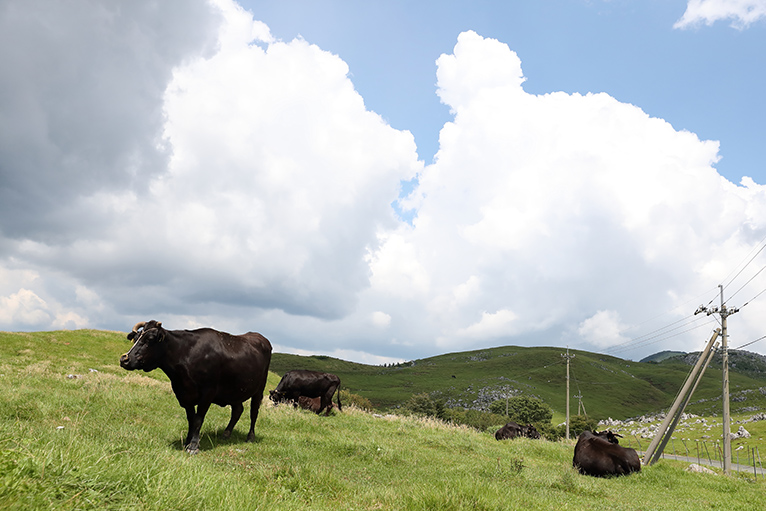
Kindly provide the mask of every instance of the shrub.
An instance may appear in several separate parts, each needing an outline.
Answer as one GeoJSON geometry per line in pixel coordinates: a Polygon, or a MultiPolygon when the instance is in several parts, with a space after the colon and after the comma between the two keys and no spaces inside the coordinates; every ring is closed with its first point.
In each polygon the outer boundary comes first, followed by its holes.
{"type": "Polygon", "coordinates": [[[565,426],[556,426],[549,422],[537,422],[533,424],[539,433],[546,439],[554,442],[560,439],[565,437],[565,426]]]}
{"type": "Polygon", "coordinates": [[[598,423],[595,419],[589,418],[585,416],[580,415],[570,416],[570,437],[576,437],[584,431],[595,431],[597,427],[598,423]]]}
{"type": "Polygon", "coordinates": [[[504,416],[520,424],[535,423],[549,423],[553,416],[553,411],[550,406],[539,399],[526,396],[517,396],[507,399],[503,399],[493,402],[490,406],[490,412],[504,416]],[[506,416],[506,407],[508,411],[506,416]]]}
{"type": "Polygon", "coordinates": [[[443,401],[433,399],[428,393],[420,393],[412,396],[403,406],[404,411],[416,416],[427,416],[437,418],[443,420],[447,419],[446,410],[443,401]]]}
{"type": "Polygon", "coordinates": [[[493,413],[470,409],[466,410],[455,408],[445,410],[446,419],[454,423],[466,425],[485,432],[488,428],[495,427],[505,422],[505,417],[493,413]]]}
{"type": "Polygon", "coordinates": [[[340,393],[341,402],[344,406],[348,404],[369,412],[375,411],[374,407],[369,399],[364,397],[357,394],[352,393],[347,390],[342,390],[338,392],[340,393]]]}

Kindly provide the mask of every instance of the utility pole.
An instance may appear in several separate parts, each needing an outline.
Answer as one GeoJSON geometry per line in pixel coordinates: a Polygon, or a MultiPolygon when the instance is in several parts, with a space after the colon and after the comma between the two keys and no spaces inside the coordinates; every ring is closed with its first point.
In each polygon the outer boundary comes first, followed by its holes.
{"type": "Polygon", "coordinates": [[[728,346],[727,317],[739,311],[736,307],[729,309],[725,304],[723,294],[723,286],[719,284],[720,294],[720,307],[716,307],[709,309],[704,306],[700,306],[694,315],[704,312],[708,315],[719,314],[721,319],[722,351],[722,366],[723,374],[722,391],[723,413],[723,466],[724,474],[731,475],[731,442],[730,419],[729,379],[728,356],[728,346]]]}
{"type": "Polygon", "coordinates": [[[577,392],[579,394],[572,396],[578,399],[578,415],[586,415],[587,417],[587,413],[584,406],[582,402],[582,397],[583,397],[581,392],[577,392]]]}
{"type": "Polygon", "coordinates": [[[576,356],[574,354],[570,355],[568,345],[567,348],[567,353],[560,355],[566,359],[567,364],[566,375],[566,439],[569,440],[570,438],[570,412],[569,414],[570,406],[570,360],[576,356]]]}
{"type": "Polygon", "coordinates": [[[721,332],[720,329],[716,329],[686,380],[675,401],[669,409],[663,422],[657,430],[645,453],[643,463],[646,465],[650,465],[658,461],[666,444],[671,437],[675,428],[705,371],[713,354],[713,346],[721,332]]]}

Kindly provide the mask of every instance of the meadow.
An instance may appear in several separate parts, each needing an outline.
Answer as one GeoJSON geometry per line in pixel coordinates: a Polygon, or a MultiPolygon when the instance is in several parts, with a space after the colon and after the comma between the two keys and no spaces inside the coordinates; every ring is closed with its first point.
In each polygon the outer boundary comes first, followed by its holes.
{"type": "MultiPolygon", "coordinates": [[[[349,407],[328,417],[265,402],[256,426],[256,442],[245,443],[246,423],[240,423],[229,441],[219,438],[229,418],[229,410],[213,406],[204,423],[200,454],[190,457],[181,446],[187,422],[162,372],[134,373],[122,370],[116,360],[129,347],[123,333],[94,331],[22,333],[0,333],[0,509],[74,509],[357,510],[388,509],[399,510],[615,509],[624,510],[761,509],[766,482],[745,473],[730,477],[690,473],[683,470],[689,464],[664,460],[629,477],[600,479],[579,475],[571,466],[573,443],[521,440],[497,442],[490,432],[452,426],[437,421],[366,412],[349,407]]],[[[271,373],[267,390],[276,387],[279,377],[271,373]]]]}

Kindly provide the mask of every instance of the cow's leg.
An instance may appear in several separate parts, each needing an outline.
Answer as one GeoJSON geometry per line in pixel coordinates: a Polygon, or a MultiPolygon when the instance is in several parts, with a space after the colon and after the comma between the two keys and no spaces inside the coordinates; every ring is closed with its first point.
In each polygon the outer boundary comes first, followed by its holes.
{"type": "Polygon", "coordinates": [[[258,415],[262,399],[262,395],[258,394],[260,395],[253,396],[251,400],[250,419],[250,427],[247,438],[247,442],[254,442],[255,438],[254,428],[258,415]]]}
{"type": "Polygon", "coordinates": [[[325,394],[321,398],[321,410],[317,413],[321,413],[322,409],[326,408],[327,410],[326,415],[329,415],[330,411],[329,405],[331,404],[333,396],[338,387],[337,385],[331,385],[325,394]]]}
{"type": "Polygon", "coordinates": [[[186,406],[185,409],[187,418],[188,426],[188,432],[183,444],[185,446],[189,445],[191,441],[193,432],[193,426],[196,414],[195,406],[186,406]]]}
{"type": "MultiPolygon", "coordinates": [[[[188,442],[185,450],[191,454],[197,454],[199,450],[200,431],[206,414],[210,406],[211,402],[207,402],[198,404],[196,413],[192,414],[189,423],[189,435],[187,438],[188,442]]],[[[189,408],[187,408],[187,418],[190,418],[189,408]]],[[[194,407],[190,407],[193,412],[194,407]]]]}
{"type": "Polygon", "coordinates": [[[319,416],[322,412],[322,411],[326,409],[327,405],[327,393],[326,393],[319,396],[319,408],[318,408],[315,413],[319,416]]]}
{"type": "Polygon", "coordinates": [[[236,424],[240,418],[243,412],[244,408],[243,403],[233,403],[231,406],[232,410],[231,419],[225,430],[223,434],[223,438],[228,439],[231,435],[236,424]]]}

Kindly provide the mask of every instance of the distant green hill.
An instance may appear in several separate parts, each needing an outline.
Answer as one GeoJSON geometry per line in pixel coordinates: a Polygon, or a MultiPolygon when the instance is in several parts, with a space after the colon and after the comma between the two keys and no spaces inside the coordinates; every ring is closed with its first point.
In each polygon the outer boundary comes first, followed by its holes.
{"type": "MultiPolygon", "coordinates": [[[[482,409],[494,400],[517,394],[535,396],[546,402],[559,414],[565,414],[566,386],[566,365],[562,348],[505,346],[474,351],[447,354],[389,366],[364,365],[324,356],[304,356],[274,353],[270,369],[280,375],[291,369],[310,369],[335,373],[341,378],[342,387],[367,398],[379,409],[395,407],[405,402],[414,394],[425,393],[445,400],[448,406],[482,409]]],[[[582,395],[582,402],[588,415],[597,419],[609,418],[622,419],[659,411],[670,406],[691,368],[681,357],[669,357],[661,363],[633,362],[605,355],[570,349],[575,356],[570,367],[570,396],[582,395]]],[[[766,396],[757,391],[766,385],[766,373],[737,371],[742,364],[731,364],[730,384],[733,395],[732,411],[746,407],[766,410],[766,396]],[[741,394],[742,400],[734,401],[741,394]]],[[[719,363],[708,369],[694,396],[688,411],[715,413],[720,409],[721,371],[719,363]]],[[[578,400],[571,396],[570,414],[578,411],[578,400]]]]}
{"type": "Polygon", "coordinates": [[[652,362],[660,363],[669,358],[679,356],[684,356],[688,353],[679,351],[663,351],[646,357],[639,362],[643,363],[647,363],[652,362]]]}

